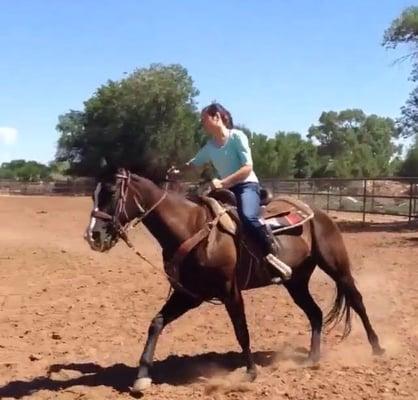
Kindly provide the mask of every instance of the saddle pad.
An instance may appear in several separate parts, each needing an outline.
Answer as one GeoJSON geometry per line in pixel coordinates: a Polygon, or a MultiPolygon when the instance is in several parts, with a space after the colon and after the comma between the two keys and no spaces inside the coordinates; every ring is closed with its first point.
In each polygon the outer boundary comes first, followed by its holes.
{"type": "Polygon", "coordinates": [[[305,219],[303,216],[298,213],[291,213],[285,216],[273,217],[266,220],[266,222],[270,225],[273,230],[278,228],[287,227],[291,227],[304,221],[305,219]]]}
{"type": "Polygon", "coordinates": [[[269,219],[273,217],[283,216],[288,215],[292,213],[297,213],[304,217],[308,218],[309,216],[313,216],[313,211],[308,205],[301,201],[297,199],[289,197],[282,196],[276,198],[268,205],[267,205],[263,211],[263,215],[264,219],[269,219]]]}

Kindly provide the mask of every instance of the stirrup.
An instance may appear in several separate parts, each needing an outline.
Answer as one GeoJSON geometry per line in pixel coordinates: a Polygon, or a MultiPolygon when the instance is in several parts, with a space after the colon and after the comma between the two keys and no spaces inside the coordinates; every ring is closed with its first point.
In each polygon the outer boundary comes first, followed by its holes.
{"type": "MultiPolygon", "coordinates": [[[[292,270],[287,264],[280,260],[275,256],[271,253],[270,253],[266,255],[265,259],[266,259],[268,263],[278,270],[280,274],[282,279],[286,281],[290,279],[292,276],[292,270]]],[[[272,279],[275,280],[275,278],[272,279]]]]}

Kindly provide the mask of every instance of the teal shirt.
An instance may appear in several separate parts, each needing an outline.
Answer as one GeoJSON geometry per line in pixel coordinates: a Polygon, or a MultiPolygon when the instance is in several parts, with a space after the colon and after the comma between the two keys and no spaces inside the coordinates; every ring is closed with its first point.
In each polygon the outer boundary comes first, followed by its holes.
{"type": "MultiPolygon", "coordinates": [[[[232,129],[228,138],[224,145],[220,146],[214,143],[212,139],[209,139],[207,143],[203,146],[192,160],[190,160],[190,163],[196,166],[201,166],[207,163],[212,162],[220,177],[222,179],[236,172],[244,165],[251,165],[253,164],[251,152],[247,136],[241,131],[236,129],[232,129]]],[[[245,180],[245,182],[259,182],[256,175],[253,170],[245,180]]]]}

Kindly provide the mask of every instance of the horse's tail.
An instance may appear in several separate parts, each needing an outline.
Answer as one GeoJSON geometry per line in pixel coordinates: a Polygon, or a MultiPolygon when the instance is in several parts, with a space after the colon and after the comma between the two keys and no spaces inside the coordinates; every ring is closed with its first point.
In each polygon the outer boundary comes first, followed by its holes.
{"type": "Polygon", "coordinates": [[[336,282],[336,297],[333,305],[331,309],[326,316],[324,322],[325,326],[330,326],[330,329],[332,329],[343,319],[345,319],[344,324],[344,329],[343,333],[342,338],[343,339],[349,335],[352,327],[351,322],[351,308],[344,291],[343,286],[336,282]]]}
{"type": "Polygon", "coordinates": [[[313,254],[320,268],[336,282],[336,295],[333,306],[324,319],[324,324],[332,329],[340,322],[344,319],[344,329],[342,338],[348,336],[351,330],[351,302],[353,291],[357,291],[351,272],[351,266],[347,251],[343,241],[342,235],[339,229],[329,216],[320,210],[315,209],[315,215],[311,222],[313,242],[313,254]]]}

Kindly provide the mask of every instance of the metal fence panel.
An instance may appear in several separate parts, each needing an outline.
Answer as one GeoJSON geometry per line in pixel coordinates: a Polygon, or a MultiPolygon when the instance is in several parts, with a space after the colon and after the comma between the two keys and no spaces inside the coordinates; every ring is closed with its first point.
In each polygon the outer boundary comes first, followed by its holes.
{"type": "MultiPolygon", "coordinates": [[[[366,214],[378,214],[409,217],[409,221],[418,217],[417,201],[418,197],[418,177],[414,178],[390,178],[368,179],[343,179],[331,178],[309,179],[268,179],[262,180],[262,185],[270,189],[274,195],[288,195],[297,197],[310,204],[328,211],[332,210],[362,213],[364,221],[366,214]]],[[[86,196],[92,194],[94,183],[91,179],[74,180],[46,182],[32,182],[28,183],[12,181],[0,181],[0,195],[45,195],[86,196]]]]}

